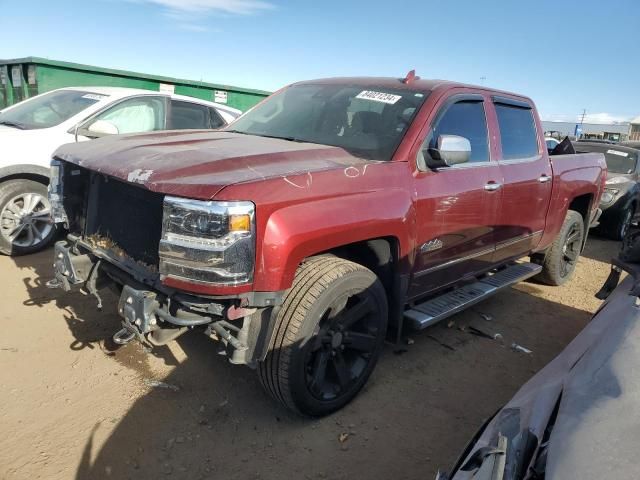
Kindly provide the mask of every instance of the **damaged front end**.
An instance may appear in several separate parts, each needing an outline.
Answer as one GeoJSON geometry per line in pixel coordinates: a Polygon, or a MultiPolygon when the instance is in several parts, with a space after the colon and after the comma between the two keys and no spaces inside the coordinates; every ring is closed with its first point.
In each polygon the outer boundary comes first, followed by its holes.
{"type": "Polygon", "coordinates": [[[119,293],[118,311],[122,318],[122,329],[114,335],[114,342],[123,344],[136,339],[153,346],[166,344],[189,330],[198,330],[223,343],[232,363],[252,365],[265,356],[272,309],[278,302],[277,296],[257,296],[252,293],[229,295],[205,295],[174,288],[171,281],[200,286],[230,286],[246,284],[252,280],[255,252],[254,204],[247,202],[205,202],[171,197],[120,181],[66,162],[53,160],[50,193],[54,218],[71,232],[66,240],[56,243],[54,253],[54,278],[46,285],[67,291],[78,290],[96,297],[98,305],[102,309],[101,290],[109,286],[119,293]]]}

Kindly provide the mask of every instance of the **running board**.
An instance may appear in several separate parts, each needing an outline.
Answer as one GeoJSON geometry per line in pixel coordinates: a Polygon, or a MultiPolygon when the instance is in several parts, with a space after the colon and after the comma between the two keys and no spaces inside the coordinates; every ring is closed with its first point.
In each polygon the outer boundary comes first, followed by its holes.
{"type": "Polygon", "coordinates": [[[423,329],[467,308],[489,297],[503,289],[538,274],[543,269],[540,265],[532,263],[519,263],[507,267],[495,273],[487,275],[477,282],[459,288],[414,306],[404,312],[405,319],[413,329],[423,329]]]}

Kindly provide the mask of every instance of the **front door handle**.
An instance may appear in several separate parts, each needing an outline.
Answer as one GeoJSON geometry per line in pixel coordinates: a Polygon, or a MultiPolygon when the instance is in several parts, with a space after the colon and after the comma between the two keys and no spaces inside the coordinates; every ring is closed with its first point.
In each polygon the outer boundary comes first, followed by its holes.
{"type": "Polygon", "coordinates": [[[484,187],[485,190],[489,192],[493,192],[499,190],[502,186],[502,184],[501,183],[493,182],[488,182],[484,187]]]}
{"type": "Polygon", "coordinates": [[[550,181],[552,177],[546,174],[544,174],[540,176],[538,180],[541,183],[546,183],[550,181]]]}

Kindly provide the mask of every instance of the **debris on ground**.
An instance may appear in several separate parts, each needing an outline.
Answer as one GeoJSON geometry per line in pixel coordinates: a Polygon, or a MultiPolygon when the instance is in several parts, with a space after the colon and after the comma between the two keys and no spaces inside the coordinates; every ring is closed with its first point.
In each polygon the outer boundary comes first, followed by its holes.
{"type": "Polygon", "coordinates": [[[433,340],[441,346],[448,349],[452,351],[453,351],[457,350],[452,346],[445,343],[436,337],[432,335],[427,335],[427,338],[433,340]]]}
{"type": "Polygon", "coordinates": [[[447,328],[453,328],[455,326],[455,322],[454,320],[450,320],[447,324],[447,328]]]}
{"type": "Polygon", "coordinates": [[[149,387],[156,388],[162,388],[174,391],[174,392],[178,392],[180,389],[178,386],[169,384],[167,383],[156,380],[149,379],[145,379],[144,384],[149,387]]]}
{"type": "Polygon", "coordinates": [[[489,314],[484,313],[480,312],[476,312],[483,320],[488,321],[493,321],[493,317],[489,314]]]}
{"type": "Polygon", "coordinates": [[[502,339],[502,335],[500,333],[496,333],[492,334],[485,331],[476,327],[469,325],[468,328],[468,332],[474,335],[493,340],[497,340],[502,339]]]}
{"type": "Polygon", "coordinates": [[[349,433],[345,432],[344,432],[340,434],[338,438],[340,443],[343,443],[347,441],[350,435],[349,433]]]}
{"type": "Polygon", "coordinates": [[[533,351],[529,349],[514,342],[511,346],[512,350],[516,351],[517,352],[527,354],[531,354],[532,352],[533,351]]]}
{"type": "Polygon", "coordinates": [[[416,342],[411,338],[407,338],[406,340],[406,344],[408,345],[412,345],[416,342]]]}

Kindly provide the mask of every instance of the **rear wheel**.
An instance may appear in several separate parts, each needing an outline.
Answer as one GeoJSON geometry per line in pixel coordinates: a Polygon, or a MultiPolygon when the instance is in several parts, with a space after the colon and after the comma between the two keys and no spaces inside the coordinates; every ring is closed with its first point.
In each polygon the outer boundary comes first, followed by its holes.
{"type": "Polygon", "coordinates": [[[543,271],[536,277],[541,281],[549,285],[558,286],[563,284],[570,279],[574,272],[584,241],[585,230],[583,218],[581,214],[569,209],[562,227],[555,240],[542,261],[543,271]]]}
{"type": "Polygon", "coordinates": [[[627,233],[631,225],[634,216],[635,210],[634,206],[630,206],[630,207],[621,212],[617,221],[614,227],[610,232],[609,236],[615,240],[622,240],[627,233]]]}
{"type": "Polygon", "coordinates": [[[268,393],[287,408],[304,415],[319,416],[338,410],[354,398],[366,382],[374,367],[383,348],[387,324],[387,303],[385,291],[377,276],[365,267],[349,261],[327,256],[311,258],[300,266],[293,285],[277,315],[274,337],[265,361],[259,363],[258,369],[261,382],[268,393]]]}
{"type": "Polygon", "coordinates": [[[31,180],[19,179],[6,182],[0,185],[0,252],[9,255],[22,255],[38,251],[46,247],[55,238],[56,228],[50,217],[51,212],[47,194],[47,186],[31,180]]]}

